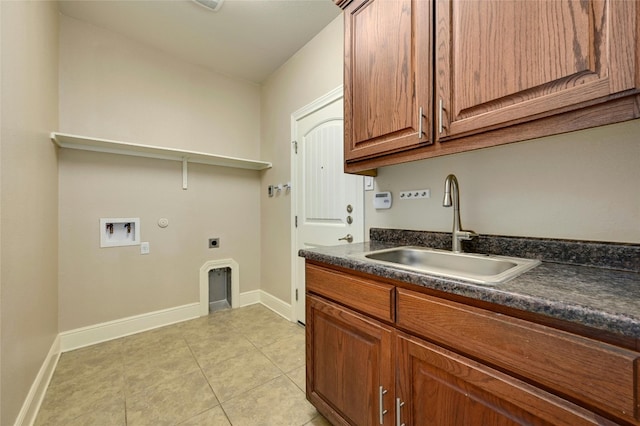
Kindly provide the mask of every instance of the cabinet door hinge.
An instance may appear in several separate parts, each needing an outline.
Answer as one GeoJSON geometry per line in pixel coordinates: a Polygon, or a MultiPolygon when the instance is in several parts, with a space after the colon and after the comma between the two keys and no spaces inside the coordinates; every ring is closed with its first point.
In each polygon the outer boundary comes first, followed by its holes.
{"type": "Polygon", "coordinates": [[[298,142],[294,140],[293,142],[292,140],[292,142],[294,149],[294,153],[297,154],[298,152],[298,142]]]}
{"type": "Polygon", "coordinates": [[[299,227],[298,226],[298,217],[296,214],[295,219],[295,228],[299,227]]]}
{"type": "Polygon", "coordinates": [[[298,301],[298,289],[296,289],[295,292],[295,300],[298,301]]]}

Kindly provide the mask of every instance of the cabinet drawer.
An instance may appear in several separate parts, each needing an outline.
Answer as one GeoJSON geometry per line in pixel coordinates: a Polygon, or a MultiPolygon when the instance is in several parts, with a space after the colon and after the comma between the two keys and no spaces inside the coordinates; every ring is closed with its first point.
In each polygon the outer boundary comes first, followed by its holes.
{"type": "Polygon", "coordinates": [[[639,384],[637,366],[640,354],[580,336],[484,310],[402,289],[397,289],[397,324],[401,327],[436,342],[532,381],[564,397],[577,401],[590,408],[609,413],[619,418],[637,424],[639,384]]]}
{"type": "Polygon", "coordinates": [[[394,322],[394,286],[365,279],[352,277],[338,272],[312,265],[306,264],[306,290],[313,293],[318,294],[359,311],[388,322],[394,322]]]}

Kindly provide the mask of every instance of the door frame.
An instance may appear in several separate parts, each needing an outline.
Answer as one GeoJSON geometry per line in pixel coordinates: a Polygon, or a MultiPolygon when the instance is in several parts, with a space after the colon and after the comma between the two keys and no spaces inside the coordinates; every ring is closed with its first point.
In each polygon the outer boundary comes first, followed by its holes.
{"type": "MultiPolygon", "coordinates": [[[[291,114],[291,146],[290,157],[291,179],[292,183],[297,182],[299,172],[296,159],[296,147],[294,142],[298,140],[297,127],[297,121],[344,97],[344,89],[342,84],[329,92],[297,110],[291,114]]],[[[291,268],[290,272],[291,280],[291,294],[290,296],[292,321],[297,322],[298,320],[296,307],[297,303],[295,296],[296,286],[296,282],[298,274],[297,265],[298,252],[297,245],[297,229],[295,223],[296,210],[298,198],[298,188],[294,187],[291,193],[290,217],[291,251],[291,268]]],[[[304,295],[299,295],[299,297],[304,297],[304,295]]]]}

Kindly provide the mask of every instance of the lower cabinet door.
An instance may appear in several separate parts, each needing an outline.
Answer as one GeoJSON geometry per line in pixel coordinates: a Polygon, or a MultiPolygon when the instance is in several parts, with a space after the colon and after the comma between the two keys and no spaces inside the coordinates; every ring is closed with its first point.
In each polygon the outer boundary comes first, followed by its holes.
{"type": "Polygon", "coordinates": [[[436,425],[440,426],[457,425],[570,425],[616,424],[569,402],[498,371],[432,344],[399,332],[396,341],[396,351],[398,358],[398,372],[396,393],[398,412],[398,425],[436,425]]]}
{"type": "Polygon", "coordinates": [[[306,388],[307,398],[315,405],[317,409],[335,425],[394,425],[393,405],[394,399],[394,376],[392,352],[393,340],[393,329],[385,325],[341,306],[317,297],[307,295],[306,300],[306,388]]]}

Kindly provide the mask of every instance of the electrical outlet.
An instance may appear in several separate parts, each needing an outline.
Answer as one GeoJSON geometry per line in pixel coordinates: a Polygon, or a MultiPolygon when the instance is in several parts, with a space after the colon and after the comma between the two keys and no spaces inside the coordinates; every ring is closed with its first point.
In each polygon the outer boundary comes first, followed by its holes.
{"type": "Polygon", "coordinates": [[[420,189],[418,190],[414,190],[404,191],[400,192],[400,197],[398,197],[402,200],[409,199],[413,199],[430,198],[430,189],[420,189]]]}
{"type": "Polygon", "coordinates": [[[142,242],[140,245],[140,254],[144,255],[150,253],[150,246],[149,242],[142,242]]]}
{"type": "Polygon", "coordinates": [[[219,248],[220,242],[219,243],[219,238],[210,238],[209,241],[209,248],[219,248]]]}

